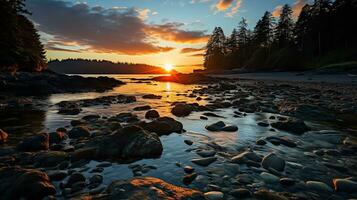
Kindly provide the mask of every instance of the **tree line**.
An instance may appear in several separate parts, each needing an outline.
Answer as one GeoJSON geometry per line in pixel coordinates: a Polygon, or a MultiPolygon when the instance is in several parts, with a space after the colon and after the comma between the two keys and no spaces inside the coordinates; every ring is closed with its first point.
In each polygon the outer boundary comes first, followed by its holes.
{"type": "Polygon", "coordinates": [[[304,70],[310,68],[318,67],[333,63],[352,61],[357,61],[357,0],[315,0],[313,4],[306,4],[302,9],[297,19],[294,19],[292,8],[287,4],[283,6],[279,17],[276,20],[269,11],[265,12],[263,16],[257,23],[253,31],[249,29],[246,19],[243,18],[239,23],[237,28],[233,30],[232,34],[226,37],[221,27],[215,28],[206,46],[206,50],[204,58],[204,67],[209,70],[214,70],[238,68],[257,70],[277,69],[286,70],[304,70]]]}
{"type": "Polygon", "coordinates": [[[45,51],[42,44],[41,44],[39,35],[33,24],[25,15],[31,14],[25,7],[25,0],[0,0],[0,25],[1,29],[0,34],[0,71],[43,71],[46,67],[45,51]]]}

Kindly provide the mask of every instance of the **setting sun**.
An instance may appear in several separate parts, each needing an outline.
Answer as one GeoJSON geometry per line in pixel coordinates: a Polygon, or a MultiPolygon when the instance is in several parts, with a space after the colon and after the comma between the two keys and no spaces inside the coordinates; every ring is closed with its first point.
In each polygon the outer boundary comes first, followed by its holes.
{"type": "Polygon", "coordinates": [[[167,72],[169,72],[173,69],[173,65],[171,64],[166,64],[165,63],[164,68],[167,72]]]}

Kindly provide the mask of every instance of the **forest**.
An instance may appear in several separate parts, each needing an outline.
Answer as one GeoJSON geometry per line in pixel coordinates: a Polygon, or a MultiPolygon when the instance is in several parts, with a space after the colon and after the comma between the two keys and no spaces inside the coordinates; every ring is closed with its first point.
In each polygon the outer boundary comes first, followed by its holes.
{"type": "Polygon", "coordinates": [[[25,16],[31,14],[25,7],[25,0],[0,0],[0,25],[1,29],[0,34],[0,71],[12,71],[10,72],[19,71],[41,71],[46,69],[46,63],[45,52],[42,44],[41,44],[39,35],[33,23],[25,16]]]}
{"type": "Polygon", "coordinates": [[[248,29],[247,20],[243,18],[239,23],[238,27],[234,29],[231,35],[226,37],[221,27],[216,27],[207,44],[204,61],[204,67],[208,70],[214,70],[238,68],[246,70],[306,70],[325,66],[330,64],[351,62],[357,60],[357,19],[357,0],[352,0],[315,0],[313,4],[307,4],[303,7],[299,16],[294,20],[292,8],[287,4],[283,6],[279,17],[274,18],[271,12],[265,12],[262,18],[258,21],[253,30],[248,29]]]}

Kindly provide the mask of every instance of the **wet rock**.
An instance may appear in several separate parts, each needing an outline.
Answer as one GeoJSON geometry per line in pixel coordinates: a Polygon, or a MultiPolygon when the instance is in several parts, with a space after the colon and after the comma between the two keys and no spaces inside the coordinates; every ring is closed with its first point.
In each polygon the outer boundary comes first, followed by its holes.
{"type": "Polygon", "coordinates": [[[180,104],[177,104],[172,108],[171,113],[176,116],[179,117],[184,117],[189,115],[193,110],[192,106],[191,105],[179,103],[180,104]]]}
{"type": "Polygon", "coordinates": [[[210,125],[207,125],[205,128],[210,131],[220,131],[226,126],[224,122],[223,121],[219,121],[219,122],[214,123],[210,125]]]}
{"type": "Polygon", "coordinates": [[[51,181],[58,181],[62,180],[68,176],[68,173],[66,171],[62,170],[51,170],[46,172],[49,177],[51,181]]]}
{"type": "Polygon", "coordinates": [[[208,118],[204,116],[200,116],[200,119],[203,120],[208,120],[208,118]]]}
{"type": "Polygon", "coordinates": [[[53,132],[49,133],[49,143],[51,144],[55,144],[60,143],[64,140],[65,140],[67,136],[66,134],[67,130],[66,132],[55,131],[57,132],[53,132]]]}
{"type": "Polygon", "coordinates": [[[239,199],[244,198],[248,198],[252,196],[252,193],[247,189],[241,188],[239,189],[235,189],[231,191],[230,192],[229,194],[239,199]]]}
{"type": "Polygon", "coordinates": [[[191,173],[186,175],[183,177],[183,182],[185,185],[189,185],[190,184],[197,178],[197,174],[195,173],[191,173]]]}
{"type": "Polygon", "coordinates": [[[205,116],[210,117],[225,118],[221,116],[211,112],[207,112],[202,114],[205,116]]]}
{"type": "Polygon", "coordinates": [[[209,157],[205,158],[201,158],[193,159],[190,161],[198,165],[203,166],[207,166],[216,161],[218,159],[215,157],[209,157]]]}
{"type": "Polygon", "coordinates": [[[93,176],[89,178],[89,183],[92,185],[98,185],[102,183],[103,181],[103,176],[99,175],[100,174],[97,174],[93,175],[93,176]]]}
{"type": "Polygon", "coordinates": [[[244,184],[251,184],[254,180],[254,178],[248,174],[240,174],[236,176],[236,179],[239,183],[244,184]]]}
{"type": "Polygon", "coordinates": [[[267,142],[263,139],[258,139],[256,142],[257,145],[261,145],[262,146],[266,144],[267,142]]]}
{"type": "Polygon", "coordinates": [[[298,145],[293,141],[291,140],[286,137],[270,136],[265,139],[267,140],[273,144],[278,145],[282,144],[283,145],[289,147],[295,147],[298,145]]]}
{"type": "Polygon", "coordinates": [[[104,168],[112,166],[112,163],[110,162],[103,162],[99,164],[95,167],[100,167],[104,168]]]}
{"type": "Polygon", "coordinates": [[[138,122],[139,120],[137,116],[131,113],[125,112],[124,113],[120,113],[115,116],[108,119],[110,121],[120,122],[131,123],[138,122]]]}
{"type": "Polygon", "coordinates": [[[156,178],[148,177],[141,178],[136,178],[126,181],[120,180],[112,182],[108,187],[107,191],[109,199],[114,199],[118,197],[125,199],[167,199],[184,200],[188,199],[195,200],[204,200],[203,194],[199,191],[172,185],[161,180],[156,178]]]}
{"type": "Polygon", "coordinates": [[[231,126],[225,126],[222,130],[222,131],[229,132],[234,132],[238,131],[238,127],[234,125],[229,125],[231,126]]]}
{"type": "Polygon", "coordinates": [[[136,107],[132,110],[136,111],[140,111],[149,110],[151,109],[151,106],[147,105],[143,106],[136,107]]]}
{"type": "Polygon", "coordinates": [[[286,121],[280,121],[272,123],[271,126],[274,128],[292,133],[297,134],[302,134],[306,132],[312,130],[304,123],[305,122],[300,120],[294,119],[290,119],[286,121]]]}
{"type": "Polygon", "coordinates": [[[23,151],[33,151],[48,150],[49,148],[49,137],[48,133],[43,133],[36,135],[27,137],[22,140],[17,146],[18,150],[23,151]]]}
{"type": "Polygon", "coordinates": [[[84,137],[90,137],[91,134],[90,133],[89,129],[83,126],[79,126],[72,128],[68,133],[69,138],[74,139],[76,139],[84,137]]]}
{"type": "Polygon", "coordinates": [[[333,181],[334,189],[339,192],[355,193],[357,190],[357,182],[347,179],[333,179],[333,181]]]}
{"type": "Polygon", "coordinates": [[[82,160],[86,160],[93,159],[97,152],[97,148],[95,147],[85,147],[87,148],[83,148],[73,151],[75,152],[70,153],[72,163],[73,162],[74,162],[82,160]]]}
{"type": "Polygon", "coordinates": [[[6,132],[1,129],[0,130],[0,144],[7,142],[8,134],[6,132]]]}
{"type": "Polygon", "coordinates": [[[269,183],[271,184],[276,183],[279,181],[279,177],[276,176],[272,174],[266,172],[262,172],[260,175],[260,176],[263,180],[264,182],[269,183]]]}
{"type": "Polygon", "coordinates": [[[224,198],[224,194],[222,192],[218,191],[212,191],[204,193],[205,198],[208,200],[222,200],[224,198]]]}
{"type": "Polygon", "coordinates": [[[85,182],[86,180],[85,176],[83,174],[76,172],[72,174],[71,174],[66,184],[65,183],[65,187],[70,188],[76,183],[79,182],[85,182]]]}
{"type": "Polygon", "coordinates": [[[179,122],[172,118],[168,117],[161,117],[149,123],[142,123],[138,125],[142,127],[142,128],[151,132],[155,132],[156,133],[160,136],[163,135],[167,135],[175,132],[176,133],[181,133],[183,130],[183,126],[181,122],[179,122]]]}
{"type": "Polygon", "coordinates": [[[26,169],[16,166],[14,167],[4,167],[0,168],[0,189],[1,199],[9,200],[16,199],[41,199],[47,196],[53,195],[57,192],[55,188],[50,181],[50,180],[46,173],[41,172],[35,169],[26,169]]]}
{"type": "Polygon", "coordinates": [[[101,116],[97,115],[93,114],[95,115],[87,115],[81,118],[84,120],[87,121],[95,121],[101,118],[99,117],[101,116]]]}
{"type": "Polygon", "coordinates": [[[82,110],[78,104],[70,102],[63,101],[56,105],[60,106],[59,107],[58,113],[64,115],[78,115],[82,110]]]}
{"type": "Polygon", "coordinates": [[[284,186],[293,186],[294,185],[296,181],[294,179],[288,178],[281,178],[280,180],[280,184],[284,186]]]}
{"type": "Polygon", "coordinates": [[[185,166],[184,168],[184,172],[187,173],[192,173],[194,170],[194,168],[190,166],[185,166]]]}
{"type": "Polygon", "coordinates": [[[234,163],[241,164],[245,164],[249,162],[249,161],[254,162],[260,163],[262,160],[261,156],[252,151],[246,151],[238,155],[231,158],[231,162],[234,163]]]}
{"type": "Polygon", "coordinates": [[[145,117],[147,119],[153,119],[161,117],[160,116],[158,112],[159,111],[154,110],[150,110],[146,112],[145,117]]]}
{"type": "Polygon", "coordinates": [[[204,150],[197,150],[196,153],[202,157],[211,157],[215,155],[216,153],[216,151],[214,150],[206,150],[202,149],[204,150]]]}
{"type": "Polygon", "coordinates": [[[258,122],[257,125],[264,127],[269,127],[269,123],[265,122],[258,122]]]}
{"type": "Polygon", "coordinates": [[[36,167],[52,167],[56,166],[67,159],[67,155],[65,152],[57,151],[44,151],[36,154],[33,159],[35,163],[36,167]]]}
{"type": "Polygon", "coordinates": [[[193,141],[191,140],[184,140],[185,144],[190,145],[194,144],[193,143],[193,141]]]}
{"type": "Polygon", "coordinates": [[[323,192],[332,192],[332,188],[330,187],[326,184],[322,182],[316,181],[307,181],[306,184],[307,188],[309,188],[309,189],[318,191],[323,192]]]}
{"type": "Polygon", "coordinates": [[[81,126],[86,124],[86,122],[82,120],[73,120],[70,122],[71,126],[76,127],[77,126],[81,126]]]}
{"type": "Polygon", "coordinates": [[[254,194],[255,197],[260,200],[287,200],[289,199],[277,193],[268,191],[269,190],[262,189],[257,191],[254,194]]]}
{"type": "Polygon", "coordinates": [[[163,150],[162,144],[157,134],[144,130],[138,126],[129,126],[119,130],[113,134],[103,138],[99,141],[95,141],[90,145],[95,148],[99,148],[95,156],[99,159],[107,158],[120,159],[129,159],[150,158],[154,158],[160,156],[163,150]]]}
{"type": "Polygon", "coordinates": [[[159,95],[150,94],[148,94],[141,97],[144,99],[160,99],[163,97],[159,95]]]}
{"type": "Polygon", "coordinates": [[[285,160],[279,157],[273,153],[270,153],[263,158],[262,163],[261,163],[264,168],[269,170],[271,167],[274,170],[280,171],[284,171],[285,165],[285,160]]]}

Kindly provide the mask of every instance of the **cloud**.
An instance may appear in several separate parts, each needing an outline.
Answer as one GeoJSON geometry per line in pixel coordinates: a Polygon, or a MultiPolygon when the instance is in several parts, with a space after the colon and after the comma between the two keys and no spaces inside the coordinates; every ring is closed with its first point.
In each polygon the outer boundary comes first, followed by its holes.
{"type": "Polygon", "coordinates": [[[241,6],[242,2],[242,0],[237,0],[236,3],[236,5],[232,8],[230,12],[226,13],[226,16],[231,17],[232,17],[237,13],[241,6]]]}
{"type": "MultiPolygon", "coordinates": [[[[182,30],[182,25],[178,23],[152,24],[147,24],[144,19],[150,10],[140,10],[133,8],[120,7],[106,8],[99,6],[91,7],[84,3],[78,3],[74,4],[62,1],[52,0],[30,0],[26,1],[27,8],[33,13],[30,17],[38,26],[39,31],[52,36],[50,41],[59,44],[67,44],[74,43],[79,46],[86,47],[85,51],[89,51],[135,55],[149,54],[170,51],[174,49],[173,47],[160,46],[158,40],[165,40],[181,42],[195,42],[202,41],[206,36],[204,31],[192,31],[182,30]],[[156,33],[153,35],[149,34],[156,33]]],[[[49,49],[60,48],[61,46],[49,44],[45,46],[49,49]]]]}
{"type": "Polygon", "coordinates": [[[224,11],[228,9],[230,7],[231,7],[234,0],[220,0],[215,4],[215,8],[219,11],[224,11]]]}
{"type": "Polygon", "coordinates": [[[183,54],[187,53],[200,52],[204,50],[204,48],[185,48],[181,49],[180,53],[183,54]]]}
{"type": "Polygon", "coordinates": [[[278,7],[277,5],[272,13],[272,16],[276,18],[280,17],[282,10],[283,6],[282,5],[278,5],[278,7]]]}
{"type": "Polygon", "coordinates": [[[302,9],[309,1],[310,0],[296,0],[293,5],[292,8],[293,12],[293,16],[295,19],[298,18],[302,9]]]}

